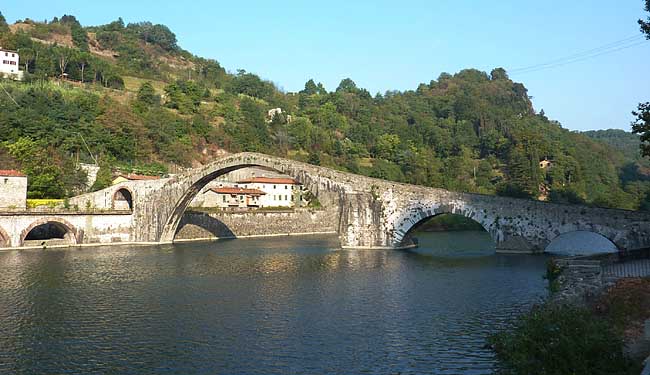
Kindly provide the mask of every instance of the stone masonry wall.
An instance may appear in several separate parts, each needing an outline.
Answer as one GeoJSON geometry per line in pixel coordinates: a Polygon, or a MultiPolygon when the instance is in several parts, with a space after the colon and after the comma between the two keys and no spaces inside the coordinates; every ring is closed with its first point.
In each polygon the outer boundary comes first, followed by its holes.
{"type": "Polygon", "coordinates": [[[336,233],[338,221],[338,210],[323,210],[297,209],[293,211],[241,212],[226,212],[205,213],[189,211],[185,213],[179,227],[175,240],[227,238],[250,236],[263,236],[316,233],[336,233]]]}
{"type": "Polygon", "coordinates": [[[26,206],[27,178],[25,177],[0,176],[0,208],[20,208],[24,209],[26,206]]]}
{"type": "Polygon", "coordinates": [[[553,299],[557,301],[582,302],[587,298],[599,294],[605,286],[603,282],[601,260],[564,259],[554,261],[561,271],[556,280],[558,289],[554,291],[553,299]]]}

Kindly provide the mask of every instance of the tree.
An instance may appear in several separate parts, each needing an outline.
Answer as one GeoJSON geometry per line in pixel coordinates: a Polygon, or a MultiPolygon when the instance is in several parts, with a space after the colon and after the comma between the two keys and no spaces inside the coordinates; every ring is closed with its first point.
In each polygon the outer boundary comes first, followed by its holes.
{"type": "Polygon", "coordinates": [[[30,62],[36,57],[36,53],[34,49],[30,48],[21,48],[20,53],[20,58],[22,61],[24,65],[24,70],[25,72],[29,72],[30,62]]]}
{"type": "Polygon", "coordinates": [[[43,147],[41,143],[28,138],[23,137],[12,143],[5,143],[4,145],[12,157],[20,163],[22,171],[29,176],[28,183],[28,198],[63,198],[65,195],[65,187],[63,182],[61,170],[57,166],[52,156],[52,150],[48,150],[43,147]]]}
{"type": "Polygon", "coordinates": [[[400,139],[398,135],[394,134],[382,134],[377,140],[375,147],[375,153],[377,157],[387,160],[395,160],[396,154],[396,150],[400,143],[400,139]]]}
{"type": "MultiPolygon", "coordinates": [[[[648,16],[647,21],[644,21],[640,19],[638,21],[642,33],[646,34],[646,38],[650,40],[650,16],[648,16]]],[[[646,0],[645,3],[645,11],[650,12],[650,0],[646,0]]]]}
{"type": "Polygon", "coordinates": [[[1,12],[0,13],[0,32],[7,32],[9,31],[9,27],[4,16],[3,16],[1,12]]]}
{"type": "Polygon", "coordinates": [[[138,101],[146,106],[151,107],[156,107],[160,105],[161,97],[156,93],[154,88],[152,84],[147,81],[142,84],[139,89],[137,95],[137,101],[138,101]]]}
{"type": "MultiPolygon", "coordinates": [[[[632,114],[638,117],[632,125],[633,133],[637,134],[641,134],[641,140],[642,142],[641,149],[643,156],[650,156],[650,102],[638,104],[638,111],[633,111],[632,114]]],[[[646,38],[650,40],[650,17],[649,15],[646,22],[640,19],[638,21],[642,33],[646,35],[646,38]]],[[[650,13],[650,0],[645,0],[645,10],[650,13]]]]}
{"type": "Polygon", "coordinates": [[[632,131],[637,134],[641,134],[640,138],[642,142],[641,146],[640,146],[642,154],[645,156],[650,156],[650,102],[640,103],[638,106],[638,110],[631,113],[638,117],[632,124],[632,131]]]}
{"type": "Polygon", "coordinates": [[[88,53],[82,52],[76,56],[76,60],[80,70],[80,80],[83,84],[84,80],[85,69],[89,62],[91,58],[91,57],[88,53]]]}
{"type": "Polygon", "coordinates": [[[356,93],[358,89],[357,85],[356,84],[353,80],[349,78],[344,78],[340,83],[336,90],[336,92],[341,92],[356,93]]]}
{"type": "Polygon", "coordinates": [[[61,47],[63,48],[57,48],[57,55],[58,69],[59,67],[61,78],[66,72],[66,70],[71,58],[74,56],[75,52],[74,50],[67,48],[61,47]]]}
{"type": "Polygon", "coordinates": [[[320,153],[317,151],[309,154],[308,159],[308,163],[315,165],[320,165],[321,163],[320,153]]]}

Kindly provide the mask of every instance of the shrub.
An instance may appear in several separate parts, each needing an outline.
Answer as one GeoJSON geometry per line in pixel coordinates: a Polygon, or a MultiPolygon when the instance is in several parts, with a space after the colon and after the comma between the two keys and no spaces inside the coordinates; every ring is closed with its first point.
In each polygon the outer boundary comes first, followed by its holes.
{"type": "Polygon", "coordinates": [[[567,305],[548,305],[534,308],[531,312],[520,317],[512,330],[499,333],[491,337],[490,341],[502,366],[501,374],[574,375],[598,375],[637,374],[641,371],[624,355],[622,338],[606,321],[595,316],[586,308],[567,305]]]}

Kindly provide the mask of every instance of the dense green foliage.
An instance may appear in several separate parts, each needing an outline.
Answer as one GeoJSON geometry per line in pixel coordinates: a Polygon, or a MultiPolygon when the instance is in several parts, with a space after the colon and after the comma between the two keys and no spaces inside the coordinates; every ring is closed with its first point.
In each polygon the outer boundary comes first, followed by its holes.
{"type": "Polygon", "coordinates": [[[622,338],[619,332],[615,331],[607,320],[596,316],[587,308],[564,305],[547,305],[535,309],[519,318],[512,330],[499,333],[490,339],[498,358],[503,365],[502,374],[575,375],[599,375],[638,374],[641,369],[624,355],[622,338]]]}
{"type": "Polygon", "coordinates": [[[380,178],[469,192],[549,199],[556,202],[585,203],[632,209],[640,208],[646,196],[645,188],[625,189],[619,176],[626,159],[620,152],[578,133],[570,132],[534,109],[523,84],[512,81],[501,67],[488,73],[468,68],[453,75],[442,73],[438,79],[419,85],[416,90],[372,95],[348,77],[333,92],[311,79],[299,93],[285,93],[256,75],[242,70],[230,75],[216,61],[199,58],[178,47],[175,35],[165,26],[144,22],[125,25],[121,19],[106,25],[82,28],[73,16],[42,23],[27,20],[12,32],[0,32],[0,44],[20,51],[22,67],[29,72],[28,83],[5,85],[11,96],[0,95],[0,141],[13,142],[26,136],[56,150],[60,154],[89,160],[88,148],[104,163],[138,165],[157,163],[187,166],[207,161],[222,149],[229,151],[259,151],[380,178]],[[63,73],[79,83],[49,83],[63,73]],[[72,40],[72,45],[47,44],[37,41],[72,40]],[[552,168],[539,168],[540,160],[552,160],[552,168]],[[282,112],[270,117],[268,110],[281,107],[282,112]]]}
{"type": "Polygon", "coordinates": [[[600,141],[609,145],[620,151],[625,158],[630,161],[639,161],[643,163],[648,163],[642,156],[640,152],[640,137],[632,133],[619,129],[608,129],[604,130],[586,131],[582,133],[592,139],[600,141]]]}

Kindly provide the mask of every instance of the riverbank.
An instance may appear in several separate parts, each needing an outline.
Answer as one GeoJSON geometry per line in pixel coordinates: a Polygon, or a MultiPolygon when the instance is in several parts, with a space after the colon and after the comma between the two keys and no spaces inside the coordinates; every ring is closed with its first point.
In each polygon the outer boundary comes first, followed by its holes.
{"type": "Polygon", "coordinates": [[[579,303],[561,303],[551,299],[518,318],[513,327],[494,336],[490,339],[492,346],[504,369],[504,374],[561,374],[608,375],[612,374],[637,375],[641,373],[644,360],[650,355],[650,332],[645,323],[650,319],[650,278],[622,278],[605,290],[579,303]]]}

